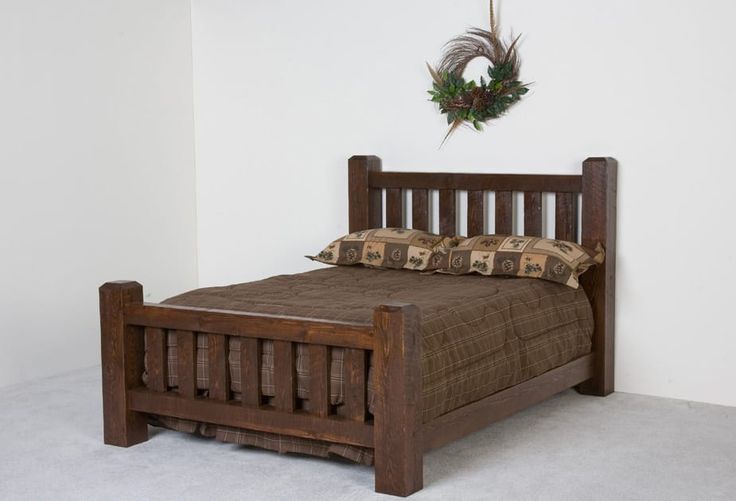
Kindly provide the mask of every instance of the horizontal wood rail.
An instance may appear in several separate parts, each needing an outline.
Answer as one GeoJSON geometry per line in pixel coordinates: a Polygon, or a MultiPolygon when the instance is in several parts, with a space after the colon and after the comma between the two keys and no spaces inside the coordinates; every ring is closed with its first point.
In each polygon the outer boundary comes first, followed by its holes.
{"type": "Polygon", "coordinates": [[[258,408],[244,406],[239,402],[221,402],[201,397],[193,398],[183,397],[171,392],[160,393],[140,387],[128,391],[128,405],[130,410],[140,412],[174,417],[196,421],[306,438],[349,444],[366,447],[374,447],[373,426],[367,423],[342,418],[338,416],[320,417],[301,411],[285,412],[264,406],[258,408]]]}
{"type": "Polygon", "coordinates": [[[212,309],[142,303],[126,305],[124,312],[125,323],[131,325],[237,336],[266,338],[266,339],[361,349],[374,349],[374,333],[372,324],[353,323],[278,315],[271,315],[212,309]]]}
{"type": "Polygon", "coordinates": [[[549,175],[519,174],[443,173],[379,171],[375,170],[368,173],[368,187],[373,188],[388,188],[448,190],[497,191],[563,192],[582,193],[582,175],[549,175]]]}
{"type": "Polygon", "coordinates": [[[440,447],[452,441],[479,430],[494,422],[498,421],[554,395],[588,380],[594,375],[595,361],[594,354],[588,354],[560,367],[551,370],[541,375],[480,400],[438,417],[424,425],[422,429],[424,451],[440,447]]]}

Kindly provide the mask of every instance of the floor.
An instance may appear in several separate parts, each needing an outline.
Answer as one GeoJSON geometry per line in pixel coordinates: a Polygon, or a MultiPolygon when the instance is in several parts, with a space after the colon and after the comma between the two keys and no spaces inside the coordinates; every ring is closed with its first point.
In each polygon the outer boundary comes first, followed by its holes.
{"type": "MultiPolygon", "coordinates": [[[[569,391],[504,421],[425,456],[424,490],[412,496],[411,500],[626,500],[699,500],[736,499],[736,408],[617,393],[606,398],[586,397],[569,391]]],[[[128,449],[102,445],[99,368],[91,368],[57,377],[0,389],[0,499],[100,499],[158,499],[337,500],[398,499],[373,493],[373,469],[343,462],[274,453],[220,443],[175,432],[152,429],[150,441],[128,449]]]]}

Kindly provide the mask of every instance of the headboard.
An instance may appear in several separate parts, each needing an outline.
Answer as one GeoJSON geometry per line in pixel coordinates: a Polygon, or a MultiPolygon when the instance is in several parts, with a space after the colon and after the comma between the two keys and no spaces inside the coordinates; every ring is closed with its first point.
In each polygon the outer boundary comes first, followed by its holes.
{"type": "Polygon", "coordinates": [[[617,161],[611,158],[597,157],[584,160],[581,175],[390,172],[382,170],[381,159],[375,156],[354,156],[349,159],[349,232],[378,227],[409,227],[404,208],[405,191],[411,190],[411,228],[429,230],[431,226],[430,202],[433,190],[439,191],[439,234],[457,234],[458,192],[467,192],[467,235],[472,236],[486,233],[513,234],[515,210],[523,224],[525,236],[542,236],[544,215],[543,193],[553,193],[555,201],[554,234],[556,239],[578,242],[592,249],[600,242],[606,250],[605,263],[582,275],[581,280],[593,307],[595,326],[593,342],[596,355],[596,377],[580,386],[583,393],[605,395],[613,391],[613,358],[616,239],[616,195],[617,161]],[[486,192],[495,192],[494,227],[486,229],[486,192]],[[523,209],[514,205],[515,192],[523,192],[523,209]],[[384,223],[384,192],[386,213],[384,223]],[[578,212],[579,198],[582,206],[578,212]]]}

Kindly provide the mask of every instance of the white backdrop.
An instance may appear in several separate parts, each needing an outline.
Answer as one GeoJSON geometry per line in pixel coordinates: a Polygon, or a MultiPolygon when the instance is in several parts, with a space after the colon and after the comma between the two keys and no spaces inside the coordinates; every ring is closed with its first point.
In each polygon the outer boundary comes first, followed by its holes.
{"type": "Polygon", "coordinates": [[[158,300],[196,285],[196,248],[193,146],[190,7],[188,0],[67,0],[0,0],[0,238],[0,386],[99,363],[98,285],[107,280],[130,279],[142,281],[148,300],[158,300]]]}
{"type": "Polygon", "coordinates": [[[523,79],[535,82],[533,90],[510,114],[481,134],[463,131],[438,150],[446,126],[424,93],[430,83],[423,61],[436,61],[443,43],[470,25],[486,25],[486,1],[290,1],[192,0],[199,275],[201,285],[222,284],[311,269],[315,265],[302,257],[347,230],[346,159],[353,154],[376,154],[384,158],[384,169],[576,173],[585,156],[614,156],[620,161],[618,293],[616,357],[617,390],[735,405],[736,337],[731,316],[730,290],[736,277],[732,198],[736,63],[729,54],[736,41],[731,25],[736,6],[724,0],[701,3],[683,0],[656,0],[641,2],[515,0],[500,3],[502,26],[522,32],[523,79]]]}

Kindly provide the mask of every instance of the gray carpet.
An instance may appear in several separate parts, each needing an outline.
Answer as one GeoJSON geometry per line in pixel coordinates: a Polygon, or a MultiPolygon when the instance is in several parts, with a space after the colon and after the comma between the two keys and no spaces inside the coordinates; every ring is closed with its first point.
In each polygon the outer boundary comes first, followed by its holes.
{"type": "MultiPolygon", "coordinates": [[[[425,488],[410,499],[610,500],[695,500],[736,499],[736,408],[725,407],[619,393],[603,398],[581,396],[571,391],[425,456],[425,488]]],[[[99,367],[22,385],[0,388],[0,499],[164,499],[333,500],[398,499],[374,494],[372,468],[342,462],[279,454],[226,444],[169,431],[152,430],[150,441],[125,450],[102,445],[99,367]]]]}

